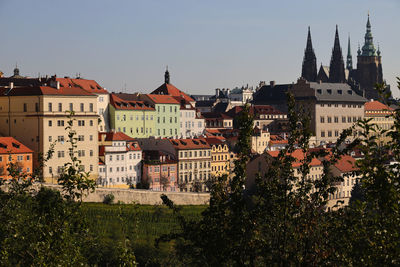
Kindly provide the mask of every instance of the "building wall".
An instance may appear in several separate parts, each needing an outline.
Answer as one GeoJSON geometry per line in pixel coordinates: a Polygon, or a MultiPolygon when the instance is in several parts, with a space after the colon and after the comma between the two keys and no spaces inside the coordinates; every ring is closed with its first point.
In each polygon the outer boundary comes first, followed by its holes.
{"type": "Polygon", "coordinates": [[[161,163],[153,164],[149,163],[143,165],[143,179],[146,179],[149,183],[149,189],[157,191],[178,191],[177,180],[177,163],[161,163]],[[164,178],[168,179],[168,184],[162,184],[161,179],[164,178]]]}
{"type": "Polygon", "coordinates": [[[226,174],[227,176],[230,172],[230,154],[228,146],[225,144],[221,144],[217,145],[212,145],[211,154],[211,175],[214,176],[221,176],[226,174]]]}
{"type": "Polygon", "coordinates": [[[109,114],[108,108],[109,100],[109,94],[98,94],[97,97],[97,108],[98,114],[100,118],[100,121],[98,125],[98,130],[101,132],[106,132],[110,131],[109,114]]]}
{"type": "Polygon", "coordinates": [[[53,156],[45,164],[43,171],[45,182],[57,183],[58,171],[65,163],[70,161],[69,152],[70,145],[65,128],[69,119],[68,117],[71,103],[75,112],[73,126],[73,130],[77,131],[75,137],[83,136],[84,141],[78,141],[76,151],[77,154],[85,171],[91,171],[91,178],[97,178],[98,172],[97,168],[98,162],[98,147],[97,134],[98,126],[97,103],[96,96],[64,96],[46,95],[42,96],[0,96],[0,133],[4,135],[14,137],[33,150],[34,150],[34,166],[38,166],[38,159],[39,153],[45,154],[49,151],[51,144],[55,143],[53,156]],[[80,104],[84,104],[84,111],[80,112],[80,104]],[[85,126],[77,125],[83,121],[85,126]],[[78,151],[86,151],[83,153],[78,155],[78,151]],[[48,110],[50,102],[52,111],[48,110]],[[23,110],[26,103],[27,111],[23,110]],[[36,112],[36,102],[39,108],[36,112]],[[59,111],[59,104],[61,104],[61,111],[59,111]]]}
{"type": "MultiPolygon", "coordinates": [[[[365,111],[365,119],[371,119],[370,124],[374,124],[376,129],[390,130],[390,129],[394,124],[394,119],[392,115],[391,116],[392,111],[384,111],[380,110],[382,111],[365,111]]],[[[390,141],[391,137],[386,134],[380,135],[379,134],[379,137],[377,133],[371,133],[370,136],[375,135],[376,135],[379,141],[386,143],[390,141]]]]}
{"type": "Polygon", "coordinates": [[[26,173],[27,174],[31,174],[33,170],[33,153],[23,153],[13,154],[9,153],[11,154],[0,154],[0,177],[6,179],[8,179],[12,177],[7,173],[8,164],[11,162],[15,164],[20,168],[20,172],[26,173]]]}
{"type": "Polygon", "coordinates": [[[204,130],[205,124],[205,123],[204,119],[202,119],[196,118],[196,110],[192,109],[181,109],[180,112],[180,132],[179,136],[181,137],[188,138],[202,135],[204,130]]]}
{"type": "Polygon", "coordinates": [[[129,188],[130,183],[134,186],[141,181],[141,169],[142,151],[126,151],[126,141],[113,141],[111,146],[106,146],[105,149],[104,161],[104,165],[99,165],[99,177],[98,181],[99,185],[106,187],[115,188],[129,188]]]}
{"type": "Polygon", "coordinates": [[[180,133],[180,109],[179,104],[162,104],[156,103],[155,105],[156,113],[155,118],[156,116],[155,126],[156,130],[154,135],[161,137],[177,137],[180,133]]]}
{"type": "Polygon", "coordinates": [[[177,151],[178,155],[178,165],[179,183],[181,190],[185,192],[189,192],[194,190],[193,186],[196,181],[202,184],[200,191],[205,191],[206,189],[204,182],[211,178],[211,149],[189,149],[187,150],[181,150],[177,151]]]}
{"type": "Polygon", "coordinates": [[[117,110],[111,105],[109,105],[110,125],[111,129],[113,129],[118,132],[122,132],[131,137],[136,138],[147,138],[151,136],[156,136],[155,125],[156,118],[154,110],[117,110]]]}
{"type": "Polygon", "coordinates": [[[325,142],[325,143],[334,142],[337,140],[343,130],[348,128],[355,124],[357,121],[364,118],[364,108],[363,104],[359,103],[351,103],[339,102],[331,103],[316,103],[315,110],[315,117],[314,121],[315,125],[315,133],[318,143],[325,142]]]}
{"type": "Polygon", "coordinates": [[[256,151],[256,153],[261,154],[267,149],[270,139],[270,133],[265,131],[260,131],[260,133],[258,134],[254,134],[251,138],[251,142],[252,150],[256,151]]]}

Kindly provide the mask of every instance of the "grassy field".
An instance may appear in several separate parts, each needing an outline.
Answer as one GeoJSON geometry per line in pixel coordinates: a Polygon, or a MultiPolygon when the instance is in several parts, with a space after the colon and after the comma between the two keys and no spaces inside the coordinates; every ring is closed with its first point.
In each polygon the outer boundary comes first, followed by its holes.
{"type": "MultiPolygon", "coordinates": [[[[154,246],[154,240],[161,235],[169,233],[178,230],[178,224],[176,219],[170,210],[164,206],[136,205],[127,204],[119,205],[118,204],[108,205],[101,203],[83,203],[83,210],[87,217],[90,229],[98,236],[111,242],[123,242],[125,234],[133,241],[133,246],[138,262],[142,265],[153,265],[152,262],[162,262],[169,256],[173,249],[172,244],[162,244],[158,250],[154,246]]],[[[202,211],[207,207],[205,206],[182,206],[182,214],[187,218],[193,220],[198,220],[202,211]]]]}

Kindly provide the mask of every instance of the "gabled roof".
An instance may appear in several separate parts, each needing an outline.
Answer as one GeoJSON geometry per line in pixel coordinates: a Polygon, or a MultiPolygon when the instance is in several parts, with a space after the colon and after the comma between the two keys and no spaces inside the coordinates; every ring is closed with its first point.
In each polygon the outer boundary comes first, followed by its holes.
{"type": "Polygon", "coordinates": [[[23,144],[12,137],[0,137],[0,154],[12,154],[29,153],[33,153],[33,151],[23,144]]]}
{"type": "Polygon", "coordinates": [[[167,83],[165,83],[163,84],[152,92],[151,94],[164,95],[168,95],[176,97],[182,97],[186,100],[192,102],[196,101],[188,95],[177,88],[171,84],[167,83]]]}
{"type": "Polygon", "coordinates": [[[135,139],[121,132],[100,132],[98,135],[98,141],[102,141],[102,138],[104,138],[104,141],[134,141],[135,139]]]}
{"type": "Polygon", "coordinates": [[[56,81],[59,81],[61,87],[70,88],[77,87],[94,94],[108,94],[107,90],[106,90],[102,87],[94,80],[90,80],[78,78],[74,79],[70,78],[56,78],[56,81]]]}
{"type": "Polygon", "coordinates": [[[204,139],[206,138],[195,138],[191,139],[168,139],[175,149],[179,150],[192,149],[209,149],[211,148],[209,143],[204,139]]]}
{"type": "Polygon", "coordinates": [[[175,98],[169,95],[164,95],[152,94],[148,94],[146,95],[149,100],[155,104],[181,104],[175,98]]]}
{"type": "Polygon", "coordinates": [[[60,89],[52,88],[54,87],[44,86],[31,86],[27,87],[15,87],[10,90],[9,88],[4,87],[0,88],[0,95],[17,96],[25,96],[48,95],[57,95],[78,96],[95,96],[95,95],[78,87],[74,87],[70,88],[60,87],[60,89]]]}
{"type": "Polygon", "coordinates": [[[206,142],[211,145],[221,145],[225,143],[224,140],[226,139],[222,137],[223,139],[215,137],[207,137],[209,138],[205,138],[206,142]]]}
{"type": "Polygon", "coordinates": [[[114,94],[110,94],[110,103],[115,109],[122,110],[155,110],[154,107],[143,101],[130,101],[124,100],[120,98],[114,94]]]}

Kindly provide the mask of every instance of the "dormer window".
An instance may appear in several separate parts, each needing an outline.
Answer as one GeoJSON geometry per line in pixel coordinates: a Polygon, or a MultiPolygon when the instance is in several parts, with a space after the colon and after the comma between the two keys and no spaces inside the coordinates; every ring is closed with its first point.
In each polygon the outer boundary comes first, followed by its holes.
{"type": "Polygon", "coordinates": [[[321,89],[317,89],[317,93],[320,94],[322,94],[322,90],[321,89]]]}
{"type": "Polygon", "coordinates": [[[327,92],[328,94],[332,94],[332,90],[330,89],[328,89],[327,92]]]}
{"type": "Polygon", "coordinates": [[[352,93],[352,90],[348,90],[348,92],[347,90],[348,94],[352,95],[353,91],[352,93]]]}
{"type": "Polygon", "coordinates": [[[338,92],[337,90],[338,94],[342,95],[342,90],[338,90],[338,92]]]}

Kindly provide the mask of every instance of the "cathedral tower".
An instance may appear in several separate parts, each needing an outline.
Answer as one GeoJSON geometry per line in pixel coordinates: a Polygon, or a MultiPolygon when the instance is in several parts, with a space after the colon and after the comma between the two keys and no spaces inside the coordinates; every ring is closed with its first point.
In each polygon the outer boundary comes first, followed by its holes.
{"type": "Polygon", "coordinates": [[[310,27],[308,27],[308,33],[307,42],[302,65],[302,75],[300,75],[308,81],[313,82],[317,81],[316,80],[317,74],[317,67],[316,58],[312,45],[311,35],[310,31],[310,27]]]}
{"type": "Polygon", "coordinates": [[[351,50],[350,40],[350,36],[349,35],[348,42],[348,51],[347,55],[346,68],[347,70],[352,71],[353,69],[352,57],[351,50]]]}
{"type": "Polygon", "coordinates": [[[334,83],[346,83],[344,64],[342,52],[340,45],[338,30],[338,28],[336,24],[336,29],[334,45],[332,52],[331,63],[330,61],[329,78],[329,82],[334,83]]]}
{"type": "Polygon", "coordinates": [[[364,45],[363,44],[362,50],[358,49],[357,66],[357,70],[358,82],[361,89],[365,91],[365,97],[369,99],[378,99],[379,97],[378,93],[374,88],[376,83],[382,83],[383,79],[381,59],[380,51],[375,49],[373,42],[373,36],[372,36],[370,20],[368,15],[364,45]]]}

